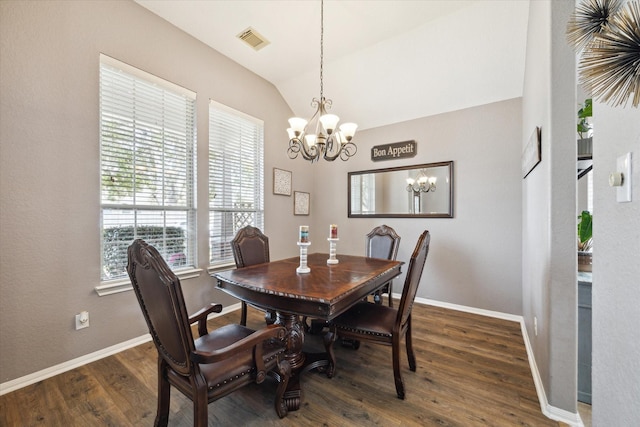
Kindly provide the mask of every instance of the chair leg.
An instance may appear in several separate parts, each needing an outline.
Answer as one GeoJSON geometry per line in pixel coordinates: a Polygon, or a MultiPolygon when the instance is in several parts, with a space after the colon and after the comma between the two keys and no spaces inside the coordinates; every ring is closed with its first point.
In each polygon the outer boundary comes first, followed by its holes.
{"type": "Polygon", "coordinates": [[[398,398],[403,399],[405,398],[405,392],[400,369],[400,338],[398,335],[394,335],[392,345],[392,356],[393,362],[394,378],[395,386],[398,398]]]}
{"type": "Polygon", "coordinates": [[[387,285],[388,299],[388,306],[392,308],[393,308],[392,288],[392,282],[389,282],[387,285]]]}
{"type": "Polygon", "coordinates": [[[207,387],[206,381],[201,377],[196,377],[194,380],[195,394],[193,397],[193,403],[194,427],[208,427],[208,410],[207,387]]]}
{"type": "Polygon", "coordinates": [[[333,349],[333,345],[337,338],[337,329],[335,326],[331,326],[329,331],[325,334],[323,338],[326,352],[328,356],[329,360],[329,365],[327,369],[327,377],[331,378],[335,375],[336,360],[335,355],[333,349]]]}
{"type": "Polygon", "coordinates": [[[241,316],[240,323],[242,326],[246,326],[247,318],[247,305],[243,300],[241,303],[241,316]]]}
{"type": "Polygon", "coordinates": [[[411,317],[409,317],[407,327],[405,338],[407,354],[409,366],[411,371],[416,372],[416,361],[412,345],[411,321],[411,317]]]}
{"type": "Polygon", "coordinates": [[[159,427],[165,427],[168,425],[170,398],[170,384],[167,378],[166,373],[167,366],[165,361],[160,357],[158,357],[158,397],[156,418],[154,422],[154,426],[159,427]]]}

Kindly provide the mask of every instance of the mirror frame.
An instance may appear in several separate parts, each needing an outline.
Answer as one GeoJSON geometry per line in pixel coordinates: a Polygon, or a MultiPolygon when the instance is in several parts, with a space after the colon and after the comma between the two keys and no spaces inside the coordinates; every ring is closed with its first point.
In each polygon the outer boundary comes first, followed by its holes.
{"type": "Polygon", "coordinates": [[[453,209],[454,191],[453,183],[454,177],[454,168],[453,161],[440,162],[378,169],[367,170],[363,171],[348,172],[348,217],[351,218],[454,218],[454,213],[453,209]],[[360,175],[409,170],[417,170],[435,167],[441,167],[444,166],[449,166],[449,185],[444,187],[445,191],[448,186],[449,196],[449,201],[448,212],[436,213],[421,213],[417,214],[405,213],[386,213],[364,214],[353,214],[351,207],[351,177],[355,175],[360,175]]]}

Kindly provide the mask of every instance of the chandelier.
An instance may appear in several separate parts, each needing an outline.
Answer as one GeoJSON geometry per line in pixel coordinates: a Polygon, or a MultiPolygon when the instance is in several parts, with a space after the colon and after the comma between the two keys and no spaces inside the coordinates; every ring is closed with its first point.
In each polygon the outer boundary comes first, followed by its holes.
{"type": "Polygon", "coordinates": [[[424,192],[436,192],[436,184],[437,178],[434,176],[429,178],[425,173],[423,169],[415,180],[410,177],[406,179],[407,184],[406,191],[411,192],[417,193],[424,192]]]}
{"type": "Polygon", "coordinates": [[[344,123],[336,130],[340,118],[336,115],[327,113],[327,109],[331,109],[332,101],[323,96],[323,0],[321,0],[320,64],[320,98],[312,98],[311,106],[317,110],[309,121],[298,117],[293,117],[288,120],[290,126],[287,130],[289,141],[287,153],[290,159],[296,159],[300,153],[304,159],[313,162],[318,161],[321,156],[328,161],[333,161],[340,157],[344,162],[357,153],[357,146],[351,141],[358,126],[354,123],[344,123]]]}

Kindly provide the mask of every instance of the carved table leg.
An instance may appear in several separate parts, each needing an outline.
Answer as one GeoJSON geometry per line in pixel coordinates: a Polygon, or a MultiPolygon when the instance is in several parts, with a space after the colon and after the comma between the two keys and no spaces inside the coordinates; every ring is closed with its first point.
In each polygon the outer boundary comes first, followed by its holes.
{"type": "Polygon", "coordinates": [[[303,373],[313,369],[324,370],[327,366],[327,376],[331,378],[333,371],[333,359],[330,347],[331,343],[325,338],[325,345],[326,353],[308,353],[303,352],[304,337],[304,327],[298,315],[286,313],[277,312],[277,317],[276,324],[284,326],[287,330],[285,360],[289,361],[291,368],[291,376],[289,380],[287,388],[284,394],[284,401],[289,411],[295,411],[299,409],[301,402],[302,392],[300,384],[300,377],[303,373]]]}
{"type": "Polygon", "coordinates": [[[304,329],[300,321],[299,316],[286,313],[277,312],[276,324],[282,325],[287,329],[286,342],[286,349],[285,360],[289,361],[291,368],[291,376],[286,390],[284,394],[284,402],[289,411],[293,411],[298,410],[300,406],[302,393],[299,381],[299,376],[305,361],[305,355],[302,351],[304,340],[304,329]]]}

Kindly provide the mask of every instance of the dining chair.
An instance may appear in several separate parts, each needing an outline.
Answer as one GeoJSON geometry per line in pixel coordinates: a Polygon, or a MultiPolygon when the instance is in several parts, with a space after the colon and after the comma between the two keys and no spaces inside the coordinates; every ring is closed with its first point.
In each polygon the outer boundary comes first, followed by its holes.
{"type": "MultiPolygon", "coordinates": [[[[386,225],[382,225],[376,227],[366,235],[366,239],[365,256],[370,257],[392,260],[396,259],[401,238],[394,229],[386,225]]],[[[393,307],[392,289],[392,281],[389,281],[372,294],[375,303],[381,304],[382,300],[382,294],[388,293],[388,303],[389,307],[393,307]]],[[[323,330],[324,327],[329,326],[325,320],[313,319],[308,329],[309,333],[316,334],[323,330]]],[[[354,342],[350,340],[344,339],[343,344],[347,346],[353,346],[354,342]]],[[[304,325],[308,324],[304,318],[304,325]]]]}
{"type": "Polygon", "coordinates": [[[408,361],[410,370],[416,372],[416,361],[412,346],[411,327],[411,313],[429,249],[430,239],[429,231],[425,230],[421,235],[411,256],[398,309],[365,301],[361,301],[330,322],[330,339],[329,353],[330,365],[328,375],[333,376],[335,372],[335,356],[333,350],[333,344],[338,337],[354,340],[354,348],[358,349],[360,340],[392,346],[392,356],[395,385],[397,396],[401,399],[405,399],[405,391],[400,368],[400,348],[401,338],[405,338],[408,361]]]}
{"type": "MultiPolygon", "coordinates": [[[[239,230],[231,242],[231,246],[236,266],[236,268],[241,268],[270,261],[269,248],[269,239],[258,228],[248,225],[239,230]]],[[[265,320],[267,324],[271,324],[275,323],[276,315],[274,311],[266,310],[259,307],[251,306],[265,312],[265,320]]],[[[247,314],[247,302],[241,301],[241,319],[240,324],[246,326],[247,314]]]]}
{"type": "Polygon", "coordinates": [[[134,290],[158,354],[158,399],[155,426],[164,426],[168,425],[171,385],[193,401],[194,426],[208,426],[208,404],[246,385],[263,382],[267,375],[273,376],[278,383],[275,400],[275,408],[279,417],[286,417],[288,410],[283,398],[291,373],[290,363],[283,358],[285,347],[283,339],[286,332],[285,327],[270,325],[258,331],[236,324],[230,324],[209,332],[206,323],[208,314],[222,312],[221,304],[213,304],[188,317],[179,277],[175,275],[155,248],[139,238],[129,246],[127,270],[134,290]],[[194,339],[191,325],[196,324],[199,337],[194,339]]]}
{"type": "MultiPolygon", "coordinates": [[[[396,259],[401,238],[394,229],[386,225],[382,225],[376,227],[366,235],[366,248],[365,252],[367,257],[380,258],[391,260],[396,259]]],[[[374,301],[379,304],[382,302],[382,294],[388,293],[388,303],[389,307],[393,307],[392,288],[392,281],[389,281],[379,290],[373,293],[374,301]]]]}

